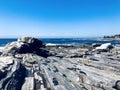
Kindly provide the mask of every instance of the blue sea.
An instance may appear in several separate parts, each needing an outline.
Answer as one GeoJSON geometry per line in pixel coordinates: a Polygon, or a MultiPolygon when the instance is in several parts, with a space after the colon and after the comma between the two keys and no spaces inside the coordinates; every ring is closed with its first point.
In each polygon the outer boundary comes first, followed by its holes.
{"type": "MultiPolygon", "coordinates": [[[[90,45],[94,43],[102,43],[100,44],[106,43],[110,43],[114,45],[119,44],[120,46],[120,41],[108,40],[99,40],[95,39],[81,38],[40,38],[40,40],[41,40],[46,44],[47,44],[51,45],[49,44],[54,45],[52,44],[57,45],[72,45],[76,46],[85,45],[90,45]]],[[[0,47],[2,47],[6,45],[6,44],[10,42],[18,40],[15,38],[11,38],[7,39],[9,38],[6,39],[2,38],[4,39],[0,39],[0,47]]]]}

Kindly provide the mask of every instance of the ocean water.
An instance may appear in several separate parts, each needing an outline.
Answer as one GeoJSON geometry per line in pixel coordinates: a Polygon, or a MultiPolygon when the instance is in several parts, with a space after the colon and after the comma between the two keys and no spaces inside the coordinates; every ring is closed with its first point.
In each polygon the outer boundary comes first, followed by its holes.
{"type": "MultiPolygon", "coordinates": [[[[94,43],[102,43],[100,44],[106,43],[110,43],[114,45],[118,44],[119,45],[120,45],[120,41],[106,40],[100,40],[94,39],[80,38],[40,38],[40,40],[41,40],[46,44],[53,45],[57,45],[55,44],[60,45],[73,45],[77,46],[82,45],[90,45],[94,43]]],[[[7,43],[18,40],[14,38],[10,38],[8,39],[0,39],[0,47],[4,47],[7,43]]]]}

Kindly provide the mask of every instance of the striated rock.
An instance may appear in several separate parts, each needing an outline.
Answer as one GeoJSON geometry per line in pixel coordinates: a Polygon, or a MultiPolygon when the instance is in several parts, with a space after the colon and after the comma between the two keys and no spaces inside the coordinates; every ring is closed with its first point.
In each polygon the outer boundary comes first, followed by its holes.
{"type": "Polygon", "coordinates": [[[10,57],[0,57],[0,61],[1,63],[0,64],[3,64],[0,69],[1,73],[0,78],[0,89],[3,90],[21,90],[21,87],[24,81],[25,73],[25,69],[21,64],[20,62],[15,60],[14,58],[10,57]]]}
{"type": "Polygon", "coordinates": [[[15,42],[8,43],[3,50],[3,54],[12,54],[12,55],[16,53],[24,43],[20,42],[22,43],[19,43],[15,41],[15,42]]]}
{"type": "Polygon", "coordinates": [[[120,82],[119,83],[120,75],[120,47],[116,46],[112,49],[109,50],[109,52],[104,52],[98,53],[95,51],[91,51],[93,47],[89,48],[76,47],[71,46],[71,47],[64,46],[59,47],[53,46],[44,48],[40,47],[36,50],[35,48],[34,50],[29,47],[29,43],[33,43],[32,38],[28,37],[19,40],[15,42],[8,44],[9,45],[5,47],[4,54],[6,49],[6,54],[10,53],[11,54],[8,55],[10,56],[0,56],[0,90],[119,90],[120,82]],[[15,53],[15,50],[18,50],[14,58],[12,54],[11,53],[13,53],[15,53]],[[52,56],[49,55],[49,51],[52,53],[52,56]],[[23,51],[26,50],[26,53],[21,52],[19,51],[23,51]],[[49,56],[50,57],[46,57],[48,54],[49,56]],[[28,51],[31,50],[31,52],[28,51]]]}
{"type": "Polygon", "coordinates": [[[50,52],[43,49],[41,49],[43,46],[44,48],[44,46],[43,42],[35,38],[29,37],[24,37],[19,39],[17,40],[19,41],[12,42],[6,45],[4,49],[3,50],[3,55],[15,55],[17,53],[23,54],[26,53],[33,53],[41,56],[46,57],[51,54],[48,53],[50,52]]]}
{"type": "Polygon", "coordinates": [[[25,37],[18,39],[18,43],[19,42],[27,43],[29,46],[32,51],[33,49],[33,51],[38,49],[44,46],[43,42],[42,41],[32,37],[25,37]]]}
{"type": "Polygon", "coordinates": [[[24,79],[26,80],[25,81],[23,85],[21,90],[34,90],[34,77],[28,77],[24,79]]]}

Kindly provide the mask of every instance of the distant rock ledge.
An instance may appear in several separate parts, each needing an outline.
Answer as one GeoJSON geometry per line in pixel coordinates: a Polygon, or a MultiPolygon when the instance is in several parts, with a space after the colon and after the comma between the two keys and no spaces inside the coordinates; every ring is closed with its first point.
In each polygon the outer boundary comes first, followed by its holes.
{"type": "Polygon", "coordinates": [[[5,46],[1,53],[0,58],[0,90],[120,90],[120,46],[116,46],[112,47],[113,46],[109,43],[103,44],[102,45],[94,44],[93,45],[88,47],[62,46],[46,46],[42,41],[32,37],[23,37],[14,42],[11,42],[5,46]]]}
{"type": "Polygon", "coordinates": [[[105,36],[104,35],[103,40],[120,40],[120,34],[116,34],[118,35],[109,36],[105,36]]]}

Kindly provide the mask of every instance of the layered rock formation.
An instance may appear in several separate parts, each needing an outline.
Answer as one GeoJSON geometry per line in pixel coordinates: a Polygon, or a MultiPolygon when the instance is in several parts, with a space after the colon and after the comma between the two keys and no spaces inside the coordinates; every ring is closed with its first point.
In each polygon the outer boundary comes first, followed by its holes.
{"type": "Polygon", "coordinates": [[[52,46],[45,47],[45,45],[39,40],[34,38],[28,37],[24,37],[15,42],[11,43],[6,46],[5,47],[1,56],[0,57],[0,90],[120,90],[120,46],[113,46],[115,47],[106,52],[100,51],[100,53],[97,53],[97,51],[93,51],[94,48],[90,46],[89,48],[84,47],[58,46],[52,46]]]}
{"type": "Polygon", "coordinates": [[[37,54],[44,57],[47,57],[49,53],[47,52],[49,51],[44,50],[43,47],[45,46],[43,42],[35,38],[31,37],[24,37],[19,39],[17,40],[19,41],[12,42],[7,44],[4,49],[3,51],[3,55],[12,55],[19,54],[32,53],[37,54]]]}

